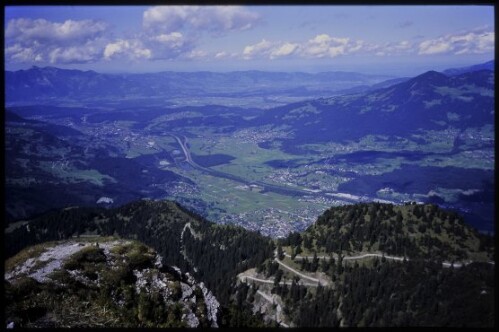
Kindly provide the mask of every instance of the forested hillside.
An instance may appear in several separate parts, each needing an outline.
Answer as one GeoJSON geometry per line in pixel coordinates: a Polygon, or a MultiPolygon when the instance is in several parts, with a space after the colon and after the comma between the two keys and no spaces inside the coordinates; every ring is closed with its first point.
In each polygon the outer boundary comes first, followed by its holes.
{"type": "Polygon", "coordinates": [[[222,305],[229,305],[231,290],[236,281],[235,275],[251,266],[255,266],[272,255],[273,245],[272,240],[239,227],[229,226],[217,226],[184,209],[174,202],[164,201],[138,201],[115,209],[82,208],[76,207],[48,213],[33,220],[27,225],[13,229],[6,234],[6,252],[8,257],[27,246],[43,242],[64,239],[82,234],[117,235],[124,238],[138,240],[154,248],[163,257],[163,263],[178,267],[183,271],[192,273],[195,278],[205,282],[208,289],[212,290],[222,305]],[[191,241],[191,232],[195,233],[199,241],[191,241]]]}
{"type": "MultiPolygon", "coordinates": [[[[333,207],[320,216],[317,221],[301,235],[303,246],[308,249],[322,253],[345,252],[383,252],[387,254],[412,258],[430,258],[435,261],[449,260],[450,261],[478,259],[493,260],[492,238],[482,235],[472,228],[466,225],[465,221],[457,213],[443,210],[432,204],[409,204],[396,206],[389,204],[370,203],[347,206],[333,207]]],[[[290,240],[297,237],[290,236],[290,240]]]]}
{"type": "Polygon", "coordinates": [[[316,222],[304,232],[291,234],[286,238],[278,241],[277,258],[273,261],[268,260],[256,270],[275,280],[283,281],[289,284],[273,284],[270,292],[279,296],[284,305],[286,314],[295,326],[492,326],[494,322],[494,255],[493,238],[480,234],[464,223],[461,217],[455,213],[443,210],[434,205],[422,205],[410,204],[395,206],[387,204],[371,203],[331,208],[323,213],[316,222]],[[317,278],[320,282],[313,287],[305,286],[306,279],[300,280],[281,264],[293,267],[306,274],[308,279],[317,278]]]}
{"type": "Polygon", "coordinates": [[[326,211],[303,233],[292,233],[286,238],[274,240],[240,227],[213,224],[173,202],[142,200],[113,209],[68,208],[43,215],[31,220],[11,224],[6,230],[5,246],[8,258],[28,246],[43,242],[91,235],[114,236],[141,241],[155,249],[161,255],[164,264],[178,267],[203,282],[221,304],[221,326],[335,326],[492,326],[494,321],[494,249],[492,237],[480,234],[465,223],[458,214],[441,209],[434,205],[398,205],[371,203],[334,207],[326,211]]]}

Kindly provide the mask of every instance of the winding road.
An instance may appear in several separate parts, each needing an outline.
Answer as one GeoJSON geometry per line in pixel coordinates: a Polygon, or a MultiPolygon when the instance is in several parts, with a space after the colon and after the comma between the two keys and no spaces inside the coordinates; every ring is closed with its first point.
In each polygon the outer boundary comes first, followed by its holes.
{"type": "MultiPolygon", "coordinates": [[[[249,279],[260,283],[269,284],[274,284],[274,280],[272,279],[264,279],[258,278],[251,276],[246,276],[242,275],[244,276],[238,276],[238,278],[242,281],[247,283],[248,278],[249,279]]],[[[300,281],[295,284],[312,287],[317,287],[319,283],[307,283],[300,280],[300,281]]],[[[286,285],[291,286],[293,282],[286,281],[288,282],[283,281],[279,281],[279,285],[286,285]]]]}
{"type": "MultiPolygon", "coordinates": [[[[352,256],[344,256],[342,260],[355,260],[367,258],[372,257],[378,257],[382,258],[384,255],[385,259],[400,261],[403,261],[404,257],[395,256],[391,256],[377,253],[367,253],[362,255],[352,256]]],[[[473,261],[459,262],[453,262],[455,263],[445,261],[441,263],[444,268],[450,268],[453,264],[454,268],[461,268],[464,264],[464,266],[473,263],[473,261]]],[[[310,259],[308,260],[315,258],[312,256],[302,256],[296,255],[295,258],[297,260],[310,259]]],[[[317,256],[318,259],[324,259],[328,260],[331,258],[328,256],[317,256]]],[[[488,264],[495,265],[495,262],[489,260],[488,264]]],[[[284,253],[285,256],[291,258],[290,254],[284,253]]],[[[338,255],[333,253],[334,258],[337,259],[338,255]]],[[[409,261],[410,259],[406,257],[405,260],[409,261]]]]}
{"type": "Polygon", "coordinates": [[[320,285],[324,285],[328,286],[329,284],[328,280],[314,278],[304,274],[289,266],[284,263],[277,258],[277,254],[276,252],[276,256],[274,259],[278,264],[300,277],[314,282],[318,284],[313,284],[316,288],[320,283],[320,285]]]}
{"type": "MultiPolygon", "coordinates": [[[[375,253],[367,253],[365,254],[354,256],[345,256],[344,255],[343,260],[354,260],[366,258],[371,257],[383,257],[383,254],[375,253]]],[[[392,260],[403,261],[405,257],[403,257],[384,255],[385,258],[388,259],[392,260]]],[[[313,259],[315,257],[311,256],[304,256],[296,255],[295,258],[297,260],[309,259],[313,259]]],[[[328,260],[331,258],[328,256],[317,256],[318,259],[324,259],[328,260]]],[[[284,253],[285,256],[291,258],[292,256],[286,253],[284,253]]],[[[338,256],[337,254],[333,254],[334,258],[337,260],[338,256]]],[[[407,257],[406,260],[410,260],[407,257]]]]}
{"type": "MultiPolygon", "coordinates": [[[[277,250],[274,250],[274,260],[281,266],[301,278],[309,280],[315,283],[303,282],[303,280],[299,280],[298,284],[310,287],[317,287],[321,285],[329,286],[330,282],[326,280],[322,280],[311,277],[296,270],[278,259],[277,250]]],[[[355,256],[347,256],[343,257],[343,260],[354,260],[372,257],[384,257],[388,259],[399,261],[410,260],[403,257],[392,256],[376,253],[367,253],[355,256]]],[[[264,284],[273,284],[276,282],[272,279],[263,279],[248,275],[244,275],[241,273],[236,277],[247,284],[249,279],[264,284]]],[[[453,262],[455,263],[443,262],[442,267],[448,268],[452,266],[455,268],[459,268],[465,265],[472,263],[472,260],[467,262],[453,262]]],[[[257,292],[266,300],[274,304],[276,299],[258,290],[257,292]]],[[[288,281],[280,281],[278,285],[292,285],[292,282],[288,281]]],[[[313,256],[295,256],[299,259],[313,259],[313,256]]],[[[316,256],[320,259],[329,259],[329,256],[316,256]]],[[[284,327],[290,327],[280,321],[280,325],[284,327]]],[[[495,262],[486,262],[494,266],[495,262]]],[[[285,256],[292,257],[286,253],[284,253],[285,256]]]]}

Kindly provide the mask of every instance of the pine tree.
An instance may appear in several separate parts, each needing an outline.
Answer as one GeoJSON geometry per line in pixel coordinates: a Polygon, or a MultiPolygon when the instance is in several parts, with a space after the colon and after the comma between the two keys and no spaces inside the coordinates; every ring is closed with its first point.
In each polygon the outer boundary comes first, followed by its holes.
{"type": "Polygon", "coordinates": [[[283,260],[285,256],[281,245],[280,242],[277,247],[277,252],[278,256],[277,254],[279,260],[283,260]]]}
{"type": "Polygon", "coordinates": [[[312,272],[316,272],[318,268],[319,264],[319,260],[315,251],[314,254],[310,269],[312,272]]]}
{"type": "Polygon", "coordinates": [[[296,255],[298,255],[302,253],[301,245],[299,243],[296,248],[296,255]]]}
{"type": "Polygon", "coordinates": [[[281,281],[283,275],[283,271],[280,269],[279,268],[276,272],[274,282],[274,286],[278,286],[280,281],[281,281]]]}

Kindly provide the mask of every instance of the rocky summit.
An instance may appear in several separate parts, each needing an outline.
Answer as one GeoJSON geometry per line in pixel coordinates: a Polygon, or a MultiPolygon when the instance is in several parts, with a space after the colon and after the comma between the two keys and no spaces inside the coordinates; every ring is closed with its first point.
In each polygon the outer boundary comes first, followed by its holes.
{"type": "Polygon", "coordinates": [[[179,268],[163,265],[161,256],[152,249],[136,241],[113,238],[87,237],[87,238],[45,243],[27,248],[6,262],[6,301],[10,304],[6,309],[6,319],[8,327],[51,327],[55,328],[94,327],[218,327],[217,319],[219,303],[203,283],[199,283],[188,273],[182,273],[179,268]]]}

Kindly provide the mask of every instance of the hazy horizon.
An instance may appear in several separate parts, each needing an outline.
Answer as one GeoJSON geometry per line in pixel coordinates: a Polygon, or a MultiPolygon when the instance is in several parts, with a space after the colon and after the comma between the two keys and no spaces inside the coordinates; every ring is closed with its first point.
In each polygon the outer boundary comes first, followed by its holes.
{"type": "Polygon", "coordinates": [[[318,69],[316,70],[272,70],[247,68],[219,70],[213,69],[205,69],[189,70],[188,68],[184,70],[179,70],[174,68],[170,69],[164,69],[155,71],[151,70],[142,71],[126,70],[110,70],[87,68],[81,68],[72,66],[56,65],[50,65],[42,66],[34,64],[13,69],[4,69],[8,71],[29,70],[35,67],[42,68],[55,68],[67,70],[94,71],[103,74],[151,74],[165,72],[175,72],[180,73],[184,72],[193,73],[200,72],[221,73],[244,72],[253,72],[251,71],[270,73],[298,73],[315,74],[331,72],[347,72],[371,75],[402,76],[416,76],[428,71],[442,71],[447,69],[471,66],[480,64],[495,60],[494,58],[477,63],[458,63],[454,65],[446,65],[430,67],[414,67],[409,71],[401,71],[396,69],[388,70],[384,69],[372,70],[366,70],[351,68],[349,71],[348,68],[326,68],[323,70],[318,69]]]}

